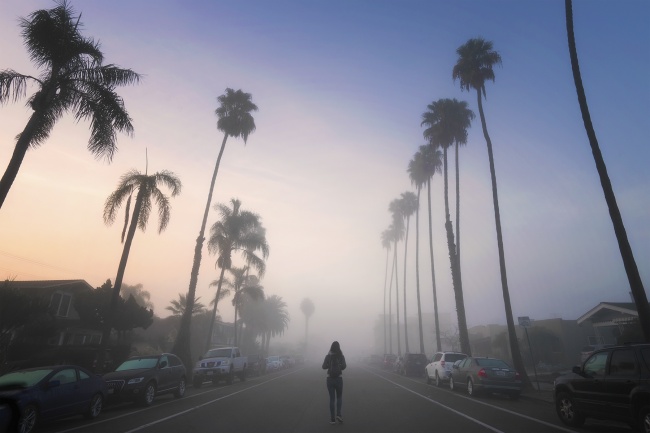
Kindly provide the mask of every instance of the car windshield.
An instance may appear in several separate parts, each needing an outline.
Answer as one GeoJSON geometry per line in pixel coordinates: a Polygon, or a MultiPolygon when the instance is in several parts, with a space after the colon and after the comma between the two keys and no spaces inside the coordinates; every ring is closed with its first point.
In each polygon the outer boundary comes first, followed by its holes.
{"type": "Polygon", "coordinates": [[[211,349],[202,357],[205,358],[212,358],[223,357],[230,358],[232,351],[231,349],[211,349]]]}
{"type": "Polygon", "coordinates": [[[149,357],[150,358],[138,358],[130,359],[122,363],[115,371],[123,371],[141,369],[148,369],[153,368],[157,365],[158,361],[157,357],[153,358],[149,357]]]}
{"type": "Polygon", "coordinates": [[[510,368],[509,365],[505,362],[499,359],[476,359],[477,365],[484,367],[503,368],[510,368]]]}
{"type": "Polygon", "coordinates": [[[18,385],[27,387],[32,386],[36,384],[46,376],[54,370],[52,369],[40,369],[36,370],[20,371],[9,373],[0,377],[0,386],[14,385],[18,385]]]}
{"type": "Polygon", "coordinates": [[[445,356],[445,360],[448,362],[454,363],[456,361],[464,359],[467,356],[464,354],[446,354],[445,356]]]}

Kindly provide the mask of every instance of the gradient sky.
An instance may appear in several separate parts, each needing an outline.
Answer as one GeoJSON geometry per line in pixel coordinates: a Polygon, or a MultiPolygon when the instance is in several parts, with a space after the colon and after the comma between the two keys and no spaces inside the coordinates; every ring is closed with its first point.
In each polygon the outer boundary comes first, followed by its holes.
{"type": "MultiPolygon", "coordinates": [[[[142,285],[151,293],[156,315],[165,316],[168,303],[187,291],[193,254],[213,168],[223,135],[216,128],[217,97],[228,87],[251,93],[260,110],[255,115],[257,128],[247,142],[229,138],[212,202],[240,199],[244,208],[261,214],[271,248],[263,287],[287,301],[292,321],[286,337],[301,336],[305,325],[298,304],[307,296],[316,303],[311,330],[324,339],[339,339],[343,347],[367,344],[377,316],[383,311],[386,251],[381,248],[380,233],[390,225],[389,202],[412,189],[405,168],[423,140],[420,122],[428,103],[443,97],[466,100],[477,115],[461,154],[461,236],[463,281],[469,326],[505,322],[486,146],[481,132],[475,93],[462,92],[451,76],[457,48],[474,36],[492,40],[504,63],[495,69],[496,83],[489,82],[484,107],[494,150],[509,284],[514,317],[576,319],[602,301],[630,301],[629,287],[578,106],[568,53],[563,0],[368,1],[169,1],[115,0],[72,2],[84,25],[83,34],[100,41],[106,62],[133,69],[145,77],[139,85],[117,89],[134,121],[135,137],[120,135],[113,163],[95,159],[86,149],[89,134],[88,123],[76,124],[70,115],[63,116],[44,145],[29,151],[0,213],[0,277],[14,279],[84,279],[95,287],[115,277],[122,249],[120,220],[108,228],[102,221],[104,201],[129,169],[145,170],[147,151],[149,172],[171,170],[183,181],[183,193],[172,200],[172,217],[167,230],[158,236],[155,212],[145,233],[137,231],[123,282],[142,285]]],[[[650,285],[650,152],[646,127],[650,113],[650,3],[644,0],[608,1],[575,0],[573,5],[576,39],[583,80],[595,128],[643,281],[650,285]]],[[[45,0],[3,0],[0,4],[0,68],[37,76],[22,43],[17,18],[56,4],[45,0]]],[[[456,317],[443,224],[442,176],[433,179],[435,262],[440,312],[456,317]]],[[[30,114],[23,100],[0,106],[0,168],[4,171],[16,141],[30,114]]],[[[205,248],[197,291],[206,305],[215,291],[207,286],[219,273],[205,248]]],[[[433,304],[426,243],[422,243],[421,283],[423,311],[431,315],[433,304]]],[[[413,259],[406,278],[409,315],[416,312],[413,259]]],[[[230,299],[219,304],[224,320],[233,320],[230,299]]],[[[209,225],[219,216],[211,210],[209,225]]]]}

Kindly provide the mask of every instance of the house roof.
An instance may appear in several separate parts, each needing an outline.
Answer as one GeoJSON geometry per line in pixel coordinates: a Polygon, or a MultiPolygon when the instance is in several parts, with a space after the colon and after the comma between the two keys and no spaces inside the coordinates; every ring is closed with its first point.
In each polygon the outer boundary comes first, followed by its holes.
{"type": "Polygon", "coordinates": [[[636,304],[631,302],[602,302],[577,319],[577,323],[580,324],[586,321],[591,321],[594,325],[599,324],[613,324],[617,322],[625,321],[639,316],[638,315],[636,304]]]}
{"type": "Polygon", "coordinates": [[[79,279],[77,280],[43,280],[21,281],[7,281],[0,283],[0,286],[19,289],[20,290],[32,290],[42,292],[47,292],[57,290],[76,292],[94,288],[84,280],[79,279]]]}

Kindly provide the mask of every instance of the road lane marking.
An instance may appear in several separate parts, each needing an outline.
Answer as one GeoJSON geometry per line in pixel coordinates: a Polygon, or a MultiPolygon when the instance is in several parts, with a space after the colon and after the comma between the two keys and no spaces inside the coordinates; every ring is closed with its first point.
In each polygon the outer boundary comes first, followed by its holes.
{"type": "MultiPolygon", "coordinates": [[[[568,429],[525,415],[506,409],[483,402],[478,400],[455,394],[451,394],[456,397],[461,398],[504,412],[532,421],[533,421],[554,429],[569,433],[575,433],[575,431],[568,429]]],[[[430,398],[418,393],[379,374],[370,370],[366,369],[366,371],[375,375],[390,383],[391,383],[440,406],[489,428],[496,432],[498,431],[483,423],[459,412],[430,398]]],[[[422,383],[413,381],[415,383],[422,383]]]]}
{"type": "MultiPolygon", "coordinates": [[[[290,372],[270,379],[223,396],[205,403],[199,405],[192,408],[141,426],[123,433],[129,433],[134,432],[159,423],[166,420],[182,415],[197,409],[213,403],[268,383],[301,371],[304,368],[301,368],[290,372]]],[[[93,421],[91,425],[92,426],[116,420],[122,418],[139,414],[146,411],[179,401],[175,399],[174,400],[148,407],[144,409],[133,412],[131,412],[105,419],[93,421]]],[[[60,431],[57,433],[65,433],[83,429],[89,427],[88,423],[80,426],[60,431]]],[[[222,388],[218,388],[182,398],[186,400],[196,397],[201,396],[207,393],[217,391],[222,388]]]]}

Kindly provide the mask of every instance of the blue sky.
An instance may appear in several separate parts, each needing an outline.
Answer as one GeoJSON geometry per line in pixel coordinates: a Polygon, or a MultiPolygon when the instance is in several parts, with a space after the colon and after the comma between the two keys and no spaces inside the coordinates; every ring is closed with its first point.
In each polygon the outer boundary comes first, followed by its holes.
{"type": "MultiPolygon", "coordinates": [[[[293,322],[287,336],[302,332],[303,319],[298,307],[303,297],[312,297],[316,306],[313,329],[331,338],[322,327],[333,313],[353,318],[362,340],[383,308],[385,254],[378,236],[389,224],[388,202],[412,188],[406,174],[406,165],[423,141],[420,119],[428,104],[440,98],[464,99],[478,115],[475,93],[462,92],[451,76],[458,46],[477,35],[493,42],[504,63],[495,69],[496,83],[487,83],[486,119],[494,147],[509,284],[515,317],[576,319],[601,301],[629,301],[629,288],[580,115],[568,55],[563,1],[285,1],[228,1],[150,2],[149,1],[72,2],[81,15],[85,34],[101,41],[106,60],[145,75],[141,85],[119,89],[135,125],[135,137],[119,136],[119,150],[111,164],[96,160],[85,150],[89,128],[64,116],[46,143],[29,152],[0,214],[0,267],[3,277],[21,279],[84,278],[94,287],[115,276],[121,248],[119,226],[106,227],[101,220],[103,204],[122,174],[133,167],[144,171],[146,147],[150,171],[173,170],[184,183],[183,193],[172,201],[172,217],[168,229],[158,236],[154,217],[145,233],[137,232],[125,278],[127,284],[142,283],[151,293],[157,315],[188,286],[193,248],[222,134],[216,128],[216,98],[228,87],[250,92],[260,109],[255,115],[257,128],[244,147],[242,140],[229,140],[217,181],[214,202],[226,202],[237,196],[246,208],[260,214],[267,229],[271,251],[263,284],[267,293],[280,295],[288,302],[293,322]]],[[[646,125],[650,112],[650,29],[650,3],[639,0],[620,1],[574,1],[574,20],[579,59],[591,115],[642,277],[650,285],[650,180],[646,125]]],[[[466,307],[469,325],[504,322],[486,147],[477,117],[461,154],[461,240],[466,307]]],[[[23,47],[16,18],[55,4],[45,0],[7,0],[0,3],[0,68],[36,75],[23,47]]],[[[436,277],[441,310],[455,317],[448,258],[443,240],[442,177],[434,178],[434,224],[436,277]]],[[[4,170],[15,141],[29,114],[22,102],[0,106],[0,164],[4,170]]],[[[197,294],[209,299],[208,283],[219,275],[205,250],[197,294]]],[[[422,275],[423,310],[432,312],[431,281],[422,275]]],[[[415,312],[412,260],[407,273],[408,312],[415,312]]],[[[220,309],[225,319],[232,319],[228,301],[220,309]]],[[[429,262],[423,245],[421,267],[429,262]]]]}

